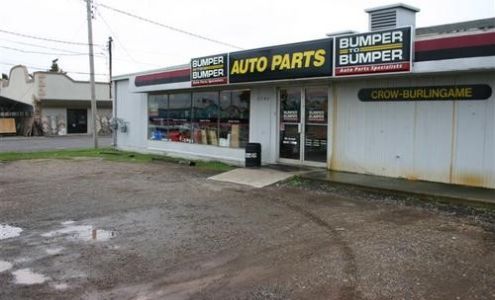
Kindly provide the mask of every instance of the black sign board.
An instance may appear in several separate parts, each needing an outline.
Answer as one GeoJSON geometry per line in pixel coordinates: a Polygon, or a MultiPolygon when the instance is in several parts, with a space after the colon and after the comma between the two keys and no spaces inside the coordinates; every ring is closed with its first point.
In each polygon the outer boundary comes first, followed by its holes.
{"type": "Polygon", "coordinates": [[[362,101],[366,102],[389,101],[438,101],[461,100],[484,100],[489,98],[492,93],[492,89],[489,85],[481,84],[475,85],[461,85],[439,86],[408,87],[386,88],[371,88],[361,89],[358,93],[358,98],[362,101]]]}
{"type": "Polygon", "coordinates": [[[333,39],[322,39],[313,41],[291,44],[276,46],[230,53],[229,58],[229,79],[230,83],[249,82],[301,78],[332,76],[332,61],[333,39]]]}
{"type": "Polygon", "coordinates": [[[335,76],[340,76],[379,73],[404,72],[411,70],[411,27],[371,32],[367,33],[342,36],[336,37],[335,42],[335,76]]]}
{"type": "Polygon", "coordinates": [[[191,59],[191,82],[192,86],[203,86],[210,85],[225,84],[228,82],[227,65],[227,54],[217,55],[191,59]]]}

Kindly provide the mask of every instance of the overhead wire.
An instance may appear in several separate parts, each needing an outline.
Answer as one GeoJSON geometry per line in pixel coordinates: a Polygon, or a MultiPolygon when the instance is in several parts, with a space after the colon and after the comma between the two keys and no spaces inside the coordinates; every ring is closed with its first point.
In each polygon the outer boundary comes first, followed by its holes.
{"type": "MultiPolygon", "coordinates": [[[[102,7],[107,9],[142,21],[164,28],[181,33],[187,35],[221,45],[230,47],[236,49],[243,49],[243,48],[235,45],[217,40],[206,36],[194,33],[172,26],[161,23],[144,17],[139,16],[135,14],[119,9],[100,3],[95,3],[95,6],[102,7]]],[[[88,1],[84,0],[82,1],[88,1]]]]}
{"type": "MultiPolygon", "coordinates": [[[[0,64],[10,66],[22,65],[27,67],[31,69],[43,71],[48,71],[48,68],[45,68],[37,66],[28,65],[20,64],[16,64],[5,62],[0,61],[0,64]]],[[[64,70],[62,71],[66,73],[77,74],[88,75],[91,73],[87,72],[75,71],[71,71],[64,70]]],[[[102,73],[95,73],[95,75],[102,76],[108,76],[108,74],[102,73]]]]}
{"type": "Polygon", "coordinates": [[[8,42],[17,44],[22,45],[28,46],[35,47],[52,50],[59,51],[76,54],[77,53],[82,53],[66,49],[50,47],[38,44],[29,43],[25,42],[17,41],[8,39],[0,38],[0,40],[8,42]]]}
{"type": "MultiPolygon", "coordinates": [[[[138,64],[148,65],[158,67],[159,65],[143,62],[137,61],[134,57],[130,55],[126,48],[112,29],[101,13],[97,11],[98,16],[100,17],[103,23],[107,28],[110,32],[115,40],[119,45],[127,56],[131,59],[131,62],[138,64]]],[[[112,58],[116,60],[127,61],[122,59],[117,58],[112,58]]]]}
{"type": "MultiPolygon", "coordinates": [[[[67,44],[74,45],[83,46],[87,46],[90,44],[86,43],[78,42],[62,40],[54,39],[50,38],[40,37],[22,33],[10,31],[2,29],[0,29],[0,32],[12,35],[28,38],[46,41],[51,42],[67,44]]],[[[97,44],[93,44],[93,46],[103,46],[101,45],[97,44]]]]}
{"type": "MultiPolygon", "coordinates": [[[[84,52],[76,53],[59,53],[49,52],[33,51],[16,48],[12,47],[4,46],[0,46],[0,48],[8,49],[9,50],[21,52],[25,53],[36,54],[48,55],[61,56],[75,56],[88,55],[88,53],[82,53],[84,52]]],[[[98,55],[99,57],[103,57],[102,56],[101,54],[95,54],[98,55]]]]}

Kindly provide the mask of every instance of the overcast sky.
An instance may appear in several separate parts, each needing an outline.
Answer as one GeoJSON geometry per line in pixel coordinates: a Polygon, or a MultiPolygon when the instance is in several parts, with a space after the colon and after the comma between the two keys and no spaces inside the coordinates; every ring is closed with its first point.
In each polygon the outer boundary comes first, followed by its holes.
{"type": "MultiPolygon", "coordinates": [[[[222,0],[185,0],[175,1],[153,0],[96,0],[94,4],[105,4],[155,21],[238,46],[244,49],[322,38],[326,33],[346,30],[367,31],[368,19],[364,9],[394,3],[398,1],[331,0],[254,0],[244,1],[222,0]]],[[[114,37],[114,75],[136,72],[187,63],[193,57],[234,51],[237,49],[209,42],[140,21],[117,13],[97,5],[93,28],[94,36],[95,50],[98,56],[95,62],[98,81],[108,80],[108,59],[105,45],[109,36],[114,37]]],[[[0,29],[39,37],[87,43],[86,3],[82,0],[16,0],[4,1],[0,13],[0,29]]],[[[25,64],[31,72],[49,68],[53,59],[58,58],[60,68],[70,72],[88,72],[88,55],[71,55],[79,53],[87,53],[87,47],[39,40],[16,36],[0,32],[0,68],[2,73],[8,73],[12,64],[25,64]],[[5,48],[6,47],[25,51],[46,52],[50,54],[27,53],[5,48]],[[53,48],[48,49],[36,46],[53,48]]],[[[495,17],[495,0],[408,0],[402,2],[422,9],[417,15],[416,25],[420,27],[485,18],[495,17]]],[[[74,79],[87,80],[89,75],[69,73],[74,79]]]]}

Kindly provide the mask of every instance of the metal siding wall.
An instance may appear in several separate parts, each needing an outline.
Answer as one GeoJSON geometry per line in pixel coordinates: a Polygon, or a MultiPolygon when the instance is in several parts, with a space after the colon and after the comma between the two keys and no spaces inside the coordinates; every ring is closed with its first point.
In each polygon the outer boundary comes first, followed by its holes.
{"type": "Polygon", "coordinates": [[[420,179],[432,181],[438,181],[447,183],[450,182],[450,169],[452,150],[452,131],[453,101],[446,102],[417,102],[415,114],[415,132],[413,145],[414,145],[413,173],[404,176],[411,179],[420,179]]]}
{"type": "Polygon", "coordinates": [[[117,81],[116,85],[117,117],[124,120],[128,126],[128,130],[126,133],[118,132],[117,143],[119,148],[132,149],[143,149],[147,147],[147,99],[145,94],[129,93],[129,80],[117,81]]]}
{"type": "MultiPolygon", "coordinates": [[[[357,90],[366,86],[360,82],[354,81],[350,83],[337,84],[337,91],[336,120],[333,140],[334,144],[334,152],[331,164],[332,169],[369,174],[378,174],[388,176],[398,177],[410,172],[413,157],[412,152],[413,137],[414,107],[414,103],[368,103],[360,102],[357,97],[357,90]]],[[[384,86],[387,82],[377,82],[368,86],[384,86]]]]}
{"type": "Polygon", "coordinates": [[[333,144],[330,168],[336,170],[396,177],[400,177],[495,188],[495,111],[494,96],[484,101],[471,101],[419,102],[384,102],[370,103],[360,102],[356,96],[360,88],[373,87],[444,85],[478,83],[487,83],[494,87],[494,78],[483,74],[470,74],[470,76],[445,76],[404,78],[400,79],[354,80],[336,83],[335,113],[333,123],[333,144]]]}
{"type": "MultiPolygon", "coordinates": [[[[452,170],[452,183],[488,187],[495,187],[495,103],[494,105],[495,98],[492,92],[491,98],[486,101],[456,102],[455,117],[456,126],[455,130],[456,136],[454,144],[454,152],[452,170]]],[[[492,72],[492,76],[471,75],[465,79],[457,78],[459,82],[466,83],[489,83],[494,89],[495,77],[492,72]]]]}

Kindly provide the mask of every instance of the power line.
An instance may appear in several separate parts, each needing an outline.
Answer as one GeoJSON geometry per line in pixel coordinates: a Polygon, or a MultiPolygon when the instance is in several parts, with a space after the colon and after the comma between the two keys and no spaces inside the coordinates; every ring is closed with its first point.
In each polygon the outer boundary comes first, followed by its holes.
{"type": "MultiPolygon", "coordinates": [[[[149,65],[157,67],[159,65],[154,64],[137,61],[134,57],[130,55],[126,48],[115,33],[111,28],[110,26],[103,16],[98,10],[97,13],[103,22],[104,24],[110,32],[120,46],[126,55],[130,58],[132,62],[138,64],[149,65]]],[[[113,59],[117,60],[126,61],[126,60],[115,58],[113,59]]]]}
{"type": "MultiPolygon", "coordinates": [[[[49,69],[47,68],[46,68],[34,66],[22,65],[31,69],[43,71],[47,71],[49,69]]],[[[80,74],[87,75],[91,73],[85,72],[73,71],[69,71],[63,70],[63,72],[74,74],[80,74]]],[[[15,64],[4,62],[0,62],[0,64],[10,66],[16,66],[21,64],[15,64]]],[[[100,73],[95,73],[95,75],[102,76],[108,76],[108,74],[100,73]]]]}
{"type": "MultiPolygon", "coordinates": [[[[0,48],[8,49],[9,50],[16,51],[24,53],[39,54],[45,55],[62,56],[76,56],[87,55],[89,54],[81,52],[79,53],[59,53],[49,52],[33,51],[16,48],[4,46],[0,46],[0,48]]],[[[99,57],[105,57],[101,54],[98,54],[99,57]]]]}
{"type": "MultiPolygon", "coordinates": [[[[0,32],[12,35],[17,36],[34,39],[46,41],[73,45],[84,46],[88,46],[88,44],[79,42],[61,40],[49,38],[40,37],[26,34],[22,33],[14,32],[1,29],[0,28],[0,32]]],[[[92,45],[101,47],[103,45],[96,44],[92,45]]]]}
{"type": "Polygon", "coordinates": [[[226,46],[237,49],[244,49],[240,47],[229,43],[226,43],[218,40],[194,33],[178,28],[168,25],[143,17],[115,8],[109,6],[104,4],[99,3],[94,5],[105,8],[124,15],[146,22],[155,25],[171,30],[185,34],[196,38],[201,39],[218,44],[226,46]]]}
{"type": "Polygon", "coordinates": [[[65,56],[74,56],[87,55],[87,53],[61,53],[47,52],[33,51],[25,50],[17,48],[10,47],[4,46],[0,46],[0,48],[8,49],[9,50],[21,52],[25,53],[40,54],[46,55],[65,56]]]}
{"type": "Polygon", "coordinates": [[[21,45],[23,45],[35,47],[52,50],[59,51],[76,54],[83,53],[70,50],[60,48],[48,47],[43,45],[30,43],[18,41],[14,41],[14,40],[0,38],[0,40],[4,41],[21,45]]]}

